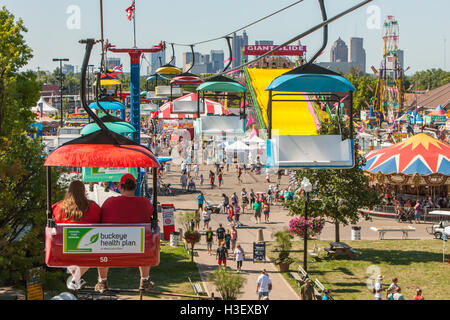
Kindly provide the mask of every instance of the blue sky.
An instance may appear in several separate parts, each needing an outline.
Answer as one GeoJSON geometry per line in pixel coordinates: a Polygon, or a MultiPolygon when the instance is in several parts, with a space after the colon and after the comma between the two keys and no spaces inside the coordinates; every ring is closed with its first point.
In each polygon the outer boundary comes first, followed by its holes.
{"type": "MultiPolygon", "coordinates": [[[[372,3],[332,23],[329,28],[329,42],[324,54],[317,61],[328,61],[330,48],[333,42],[340,36],[348,45],[348,37],[363,37],[367,58],[367,72],[372,64],[378,68],[382,57],[382,24],[387,15],[392,15],[398,20],[400,27],[400,48],[405,51],[405,66],[410,66],[407,76],[417,71],[432,68],[444,68],[444,60],[448,71],[450,64],[450,23],[448,19],[450,8],[450,0],[374,0],[372,3]],[[376,6],[380,11],[381,29],[369,28],[366,23],[373,17],[367,10],[368,6],[376,6]],[[447,39],[446,59],[444,59],[444,38],[447,39]]],[[[158,43],[162,40],[169,42],[191,43],[222,36],[287,5],[295,0],[229,0],[225,1],[209,0],[170,0],[162,1],[136,0],[137,37],[138,47],[148,47],[158,43]]],[[[53,70],[56,66],[52,58],[69,58],[72,65],[81,66],[84,48],[78,44],[78,40],[89,37],[100,38],[99,7],[99,0],[2,0],[0,5],[4,5],[18,18],[22,18],[29,31],[24,38],[34,50],[34,57],[30,62],[26,69],[53,70]],[[70,6],[77,6],[80,10],[80,28],[69,29],[66,22],[72,17],[67,11],[70,6]]],[[[317,0],[305,0],[303,2],[246,30],[251,44],[256,40],[274,40],[277,45],[321,22],[321,16],[317,0]]],[[[105,38],[118,47],[131,47],[133,43],[133,24],[127,20],[125,10],[131,4],[132,0],[104,0],[105,30],[105,38]]],[[[329,18],[360,1],[355,0],[325,0],[329,18]]],[[[303,39],[302,43],[308,46],[308,58],[320,47],[322,35],[320,31],[303,39]]],[[[212,49],[223,49],[227,53],[227,48],[224,40],[196,46],[195,50],[202,53],[207,53],[212,49]]],[[[186,47],[176,47],[177,66],[182,62],[182,53],[190,49],[186,47]]],[[[99,59],[100,47],[96,47],[91,62],[98,65],[99,59]]],[[[128,56],[121,55],[125,71],[129,70],[128,56]]]]}

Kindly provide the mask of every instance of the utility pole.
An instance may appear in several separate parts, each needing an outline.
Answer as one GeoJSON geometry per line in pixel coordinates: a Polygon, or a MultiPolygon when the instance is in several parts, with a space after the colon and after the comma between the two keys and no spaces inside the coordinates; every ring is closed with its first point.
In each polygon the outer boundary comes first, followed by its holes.
{"type": "Polygon", "coordinates": [[[63,111],[63,82],[62,63],[64,61],[66,62],[70,60],[67,58],[53,58],[54,63],[55,62],[59,62],[60,64],[60,74],[59,78],[60,82],[60,127],[63,127],[64,124],[63,119],[64,118],[63,111]]]}

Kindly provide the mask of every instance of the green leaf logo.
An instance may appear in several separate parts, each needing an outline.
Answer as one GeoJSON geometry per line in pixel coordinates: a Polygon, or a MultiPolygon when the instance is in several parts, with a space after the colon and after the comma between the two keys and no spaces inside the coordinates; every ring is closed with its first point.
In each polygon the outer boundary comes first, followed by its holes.
{"type": "Polygon", "coordinates": [[[95,234],[90,238],[90,243],[86,245],[90,245],[98,241],[99,237],[99,233],[95,234]]]}

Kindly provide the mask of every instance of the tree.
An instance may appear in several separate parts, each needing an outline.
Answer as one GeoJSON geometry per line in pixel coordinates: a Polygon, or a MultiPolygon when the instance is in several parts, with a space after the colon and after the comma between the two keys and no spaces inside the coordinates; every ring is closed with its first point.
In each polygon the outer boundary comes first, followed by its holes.
{"type": "MultiPolygon", "coordinates": [[[[29,268],[44,265],[44,248],[43,244],[45,223],[46,195],[45,187],[46,175],[43,165],[44,159],[42,140],[34,140],[29,137],[32,131],[30,126],[36,116],[30,111],[30,107],[35,106],[39,98],[40,86],[33,72],[18,72],[19,68],[25,65],[31,57],[31,50],[23,40],[22,33],[26,31],[21,20],[14,24],[14,16],[3,7],[0,11],[0,148],[0,284],[23,285],[29,268]]],[[[62,196],[60,190],[56,190],[55,201],[62,196]]],[[[57,174],[52,175],[53,185],[56,185],[57,174]]]]}
{"type": "Polygon", "coordinates": [[[220,267],[214,271],[208,278],[214,282],[214,284],[221,295],[223,300],[236,300],[238,295],[246,280],[242,275],[233,272],[225,268],[220,267]]]}
{"type": "Polygon", "coordinates": [[[377,79],[372,77],[368,75],[360,75],[356,72],[345,75],[346,79],[350,81],[354,86],[356,90],[353,96],[353,108],[355,113],[368,108],[366,102],[369,103],[375,94],[374,90],[375,90],[377,83],[377,79]]]}
{"type": "Polygon", "coordinates": [[[11,14],[4,5],[0,11],[0,136],[3,132],[4,116],[7,111],[9,104],[6,98],[8,94],[7,89],[14,80],[13,76],[21,67],[25,66],[32,57],[31,48],[28,47],[23,38],[23,33],[27,31],[21,18],[16,23],[14,20],[14,15],[11,14]]]}
{"type": "MultiPolygon", "coordinates": [[[[297,180],[301,181],[303,177],[307,177],[315,187],[311,194],[308,206],[308,217],[322,217],[330,219],[335,226],[335,238],[337,242],[340,240],[339,228],[340,224],[348,225],[349,223],[356,224],[361,217],[369,221],[369,215],[359,212],[358,209],[367,207],[371,208],[381,202],[381,198],[378,192],[369,187],[368,178],[360,167],[364,165],[365,159],[358,153],[359,147],[355,144],[354,154],[356,166],[350,169],[297,170],[296,175],[297,180]]],[[[304,208],[305,204],[303,196],[285,204],[291,215],[304,215],[304,208]]],[[[327,124],[322,124],[319,134],[339,134],[339,128],[338,119],[335,117],[327,124]]],[[[349,135],[349,130],[348,128],[343,131],[343,138],[346,139],[349,135]]],[[[341,128],[345,127],[345,122],[339,119],[341,128]]]]}
{"type": "Polygon", "coordinates": [[[450,82],[450,72],[445,71],[441,69],[437,69],[433,68],[434,69],[430,69],[416,72],[414,75],[406,79],[406,88],[412,87],[413,90],[432,90],[439,87],[444,85],[450,82]]]}

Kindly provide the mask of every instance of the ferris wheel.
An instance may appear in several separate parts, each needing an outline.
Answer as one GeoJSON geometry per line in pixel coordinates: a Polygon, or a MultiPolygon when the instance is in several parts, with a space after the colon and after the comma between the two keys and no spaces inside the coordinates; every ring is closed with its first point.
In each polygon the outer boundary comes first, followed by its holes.
{"type": "Polygon", "coordinates": [[[380,68],[378,71],[378,80],[377,87],[373,101],[374,111],[379,113],[381,118],[389,122],[393,122],[404,110],[405,100],[404,95],[405,91],[404,84],[404,71],[399,58],[399,22],[392,16],[387,16],[384,22],[383,29],[383,57],[380,68]]]}

